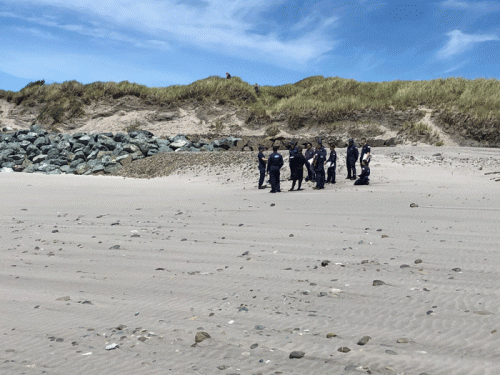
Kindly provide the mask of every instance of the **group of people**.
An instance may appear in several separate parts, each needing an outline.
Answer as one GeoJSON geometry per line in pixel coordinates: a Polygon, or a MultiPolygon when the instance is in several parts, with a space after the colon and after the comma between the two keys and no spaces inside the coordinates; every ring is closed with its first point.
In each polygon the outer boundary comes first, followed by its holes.
{"type": "MultiPolygon", "coordinates": [[[[290,178],[292,185],[289,191],[293,191],[297,183],[297,190],[302,190],[301,185],[302,185],[304,166],[306,167],[307,173],[306,181],[315,181],[316,185],[312,188],[318,190],[324,189],[325,183],[336,184],[336,178],[337,156],[334,143],[330,145],[330,154],[327,159],[327,152],[322,143],[321,139],[319,139],[317,148],[313,150],[311,142],[305,143],[306,150],[303,154],[303,148],[295,142],[290,142],[289,155],[289,164],[291,173],[290,178]]],[[[362,143],[361,156],[352,138],[348,143],[346,159],[347,175],[346,179],[355,180],[355,185],[369,185],[370,168],[369,168],[371,149],[366,140],[362,138],[362,143]],[[361,168],[361,173],[356,180],[356,164],[358,157],[361,168]]],[[[268,173],[271,186],[271,193],[281,192],[280,185],[280,171],[284,163],[282,155],[278,153],[279,146],[273,146],[273,153],[266,159],[263,151],[266,149],[260,145],[258,157],[260,175],[258,189],[264,189],[267,187],[264,183],[266,172],[268,173]]]]}

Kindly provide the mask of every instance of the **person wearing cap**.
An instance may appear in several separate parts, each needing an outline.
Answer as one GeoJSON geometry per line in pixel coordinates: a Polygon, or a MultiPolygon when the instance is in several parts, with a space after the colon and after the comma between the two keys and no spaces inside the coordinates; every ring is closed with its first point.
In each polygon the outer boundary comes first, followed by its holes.
{"type": "Polygon", "coordinates": [[[325,172],[324,165],[326,160],[327,154],[326,149],[323,147],[321,138],[317,142],[319,146],[318,147],[315,154],[313,164],[316,177],[316,186],[312,188],[316,190],[324,189],[325,179],[325,172]]]}
{"type": "Polygon", "coordinates": [[[326,183],[336,184],[336,168],[337,154],[335,150],[335,144],[332,143],[330,146],[330,155],[328,160],[327,161],[327,167],[328,165],[327,174],[327,178],[326,183]]]}
{"type": "Polygon", "coordinates": [[[297,143],[293,141],[291,141],[289,145],[289,162],[290,172],[290,176],[289,180],[292,180],[292,165],[293,159],[297,154],[298,151],[296,145],[297,143]]]}
{"type": "Polygon", "coordinates": [[[358,178],[355,182],[354,185],[369,185],[369,180],[370,170],[369,165],[370,161],[370,157],[369,156],[363,160],[362,163],[362,171],[358,178]]]}
{"type": "Polygon", "coordinates": [[[263,185],[265,177],[266,171],[266,166],[268,159],[266,159],[264,154],[263,152],[265,148],[263,146],[259,146],[258,160],[259,166],[258,166],[260,174],[259,182],[258,187],[259,189],[263,189],[267,187],[266,185],[263,185]]]}
{"type": "Polygon", "coordinates": [[[362,145],[361,154],[359,160],[361,168],[363,165],[362,163],[364,159],[370,157],[371,153],[371,149],[366,139],[367,138],[362,138],[361,141],[362,145]]]}
{"type": "Polygon", "coordinates": [[[305,165],[308,173],[308,175],[305,179],[306,182],[310,180],[312,181],[315,180],[315,176],[313,168],[312,168],[310,160],[314,159],[315,151],[310,142],[308,142],[304,145],[306,145],[305,157],[306,161],[305,165]]]}
{"type": "Polygon", "coordinates": [[[302,190],[301,187],[303,176],[303,168],[305,164],[306,161],[304,156],[302,153],[302,149],[299,145],[299,147],[297,147],[297,153],[293,159],[291,164],[292,180],[292,185],[289,191],[293,191],[295,186],[296,182],[298,182],[298,186],[297,190],[302,190]]]}
{"type": "Polygon", "coordinates": [[[346,159],[346,165],[348,174],[346,178],[347,179],[355,180],[356,178],[356,169],[355,165],[357,160],[359,156],[359,152],[355,144],[353,139],[350,139],[348,143],[346,159]]]}
{"type": "Polygon", "coordinates": [[[267,170],[269,174],[270,178],[271,188],[271,193],[281,192],[280,187],[280,170],[284,163],[283,158],[278,152],[279,146],[273,144],[273,153],[269,156],[267,166],[267,170]]]}

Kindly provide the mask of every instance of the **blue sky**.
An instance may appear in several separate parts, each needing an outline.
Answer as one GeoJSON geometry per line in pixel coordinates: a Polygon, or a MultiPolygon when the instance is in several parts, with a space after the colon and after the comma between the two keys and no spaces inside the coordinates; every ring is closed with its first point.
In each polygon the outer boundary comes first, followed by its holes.
{"type": "Polygon", "coordinates": [[[17,91],[31,81],[45,79],[48,83],[75,80],[83,83],[126,80],[150,86],[164,86],[189,83],[213,75],[224,76],[226,71],[252,84],[273,85],[292,83],[312,75],[335,76],[363,81],[424,80],[453,76],[468,78],[500,78],[500,1],[485,1],[473,2],[456,0],[400,2],[396,1],[268,0],[0,0],[0,89],[17,91]]]}

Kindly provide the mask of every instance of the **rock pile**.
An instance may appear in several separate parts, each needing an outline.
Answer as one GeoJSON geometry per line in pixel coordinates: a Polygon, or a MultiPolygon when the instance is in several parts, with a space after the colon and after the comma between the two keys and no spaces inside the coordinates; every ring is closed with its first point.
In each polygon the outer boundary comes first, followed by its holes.
{"type": "Polygon", "coordinates": [[[235,146],[241,138],[229,137],[209,142],[201,140],[193,143],[183,135],[178,135],[164,139],[156,137],[150,132],[145,130],[134,131],[127,134],[123,133],[107,133],[89,134],[80,132],[71,135],[54,133],[49,133],[36,124],[27,129],[23,129],[12,133],[0,133],[0,168],[10,168],[17,172],[57,174],[65,173],[82,175],[95,174],[110,174],[117,171],[121,166],[129,165],[132,161],[152,156],[161,153],[184,151],[196,152],[205,151],[218,151],[227,150],[235,146]]]}

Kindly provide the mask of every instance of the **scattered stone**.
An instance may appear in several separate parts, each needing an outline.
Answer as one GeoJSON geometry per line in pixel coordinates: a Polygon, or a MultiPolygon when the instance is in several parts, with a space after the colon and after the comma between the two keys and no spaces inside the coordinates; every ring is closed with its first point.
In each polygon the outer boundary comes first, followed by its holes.
{"type": "Polygon", "coordinates": [[[320,292],[319,295],[321,297],[327,296],[327,293],[325,292],[320,292]]]}
{"type": "Polygon", "coordinates": [[[410,341],[409,339],[405,338],[399,338],[398,340],[397,338],[397,343],[409,343],[410,341]]]}
{"type": "Polygon", "coordinates": [[[397,355],[397,353],[391,350],[385,350],[385,353],[392,355],[397,355]]]}
{"type": "Polygon", "coordinates": [[[334,333],[328,333],[326,336],[326,338],[332,338],[338,336],[334,333]]]}
{"type": "Polygon", "coordinates": [[[305,356],[305,352],[301,351],[293,351],[289,354],[289,358],[292,359],[299,359],[304,357],[305,356]]]}
{"type": "Polygon", "coordinates": [[[115,343],[108,345],[104,348],[107,350],[113,350],[120,347],[119,346],[119,345],[115,343]]]}
{"type": "Polygon", "coordinates": [[[432,315],[433,314],[433,310],[429,310],[429,312],[428,310],[426,314],[428,315],[432,315]]]}
{"type": "Polygon", "coordinates": [[[290,234],[289,237],[294,237],[294,235],[292,234],[290,234]]]}
{"type": "Polygon", "coordinates": [[[128,326],[121,324],[117,327],[116,326],[116,330],[119,330],[120,331],[126,328],[128,326]]]}
{"type": "Polygon", "coordinates": [[[157,268],[154,270],[159,271],[163,271],[166,269],[162,268],[157,268]]]}
{"type": "Polygon", "coordinates": [[[452,271],[457,272],[461,272],[461,269],[459,268],[453,268],[452,271]]]}
{"type": "Polygon", "coordinates": [[[60,232],[56,229],[51,231],[53,232],[51,233],[56,233],[60,232]]]}
{"type": "Polygon", "coordinates": [[[372,285],[375,286],[379,286],[387,284],[384,281],[380,280],[374,280],[372,285]]]}
{"type": "Polygon", "coordinates": [[[140,338],[139,336],[137,340],[143,342],[145,342],[147,339],[147,337],[141,336],[140,338]]]}
{"type": "Polygon", "coordinates": [[[270,206],[273,207],[275,206],[275,203],[271,203],[270,206]]]}
{"type": "Polygon", "coordinates": [[[115,245],[113,246],[112,246],[108,249],[113,250],[121,248],[120,247],[120,245],[115,245]]]}
{"type": "Polygon", "coordinates": [[[418,259],[414,261],[415,264],[419,264],[423,262],[422,261],[421,259],[418,259]]]}
{"type": "Polygon", "coordinates": [[[357,345],[363,346],[364,345],[371,339],[369,336],[363,336],[357,343],[357,345]]]}
{"type": "Polygon", "coordinates": [[[329,266],[327,265],[331,262],[328,260],[324,260],[321,262],[321,266],[324,267],[329,266]]]}
{"type": "Polygon", "coordinates": [[[418,204],[412,203],[410,205],[411,208],[415,208],[419,207],[418,204]]]}
{"type": "Polygon", "coordinates": [[[347,353],[351,351],[351,349],[347,347],[341,347],[337,349],[339,350],[338,351],[342,353],[347,353]]]}
{"type": "Polygon", "coordinates": [[[261,325],[257,325],[253,328],[255,328],[255,330],[264,330],[265,328],[265,326],[261,325]]]}
{"type": "Polygon", "coordinates": [[[248,308],[243,306],[244,307],[240,307],[238,310],[238,312],[243,312],[241,311],[245,312],[248,312],[248,308]]]}
{"type": "Polygon", "coordinates": [[[388,238],[389,236],[384,234],[380,236],[382,237],[380,238],[388,238]]]}
{"type": "Polygon", "coordinates": [[[403,264],[399,267],[402,268],[409,268],[410,266],[406,264],[403,264]]]}
{"type": "Polygon", "coordinates": [[[206,332],[200,331],[196,333],[195,338],[195,342],[198,343],[199,343],[207,339],[211,338],[211,336],[206,332]]]}
{"type": "Polygon", "coordinates": [[[55,300],[57,301],[70,301],[70,296],[63,296],[65,297],[60,297],[55,300]]]}
{"type": "Polygon", "coordinates": [[[259,344],[257,343],[255,343],[251,345],[250,348],[251,349],[253,349],[257,348],[259,344]]]}

